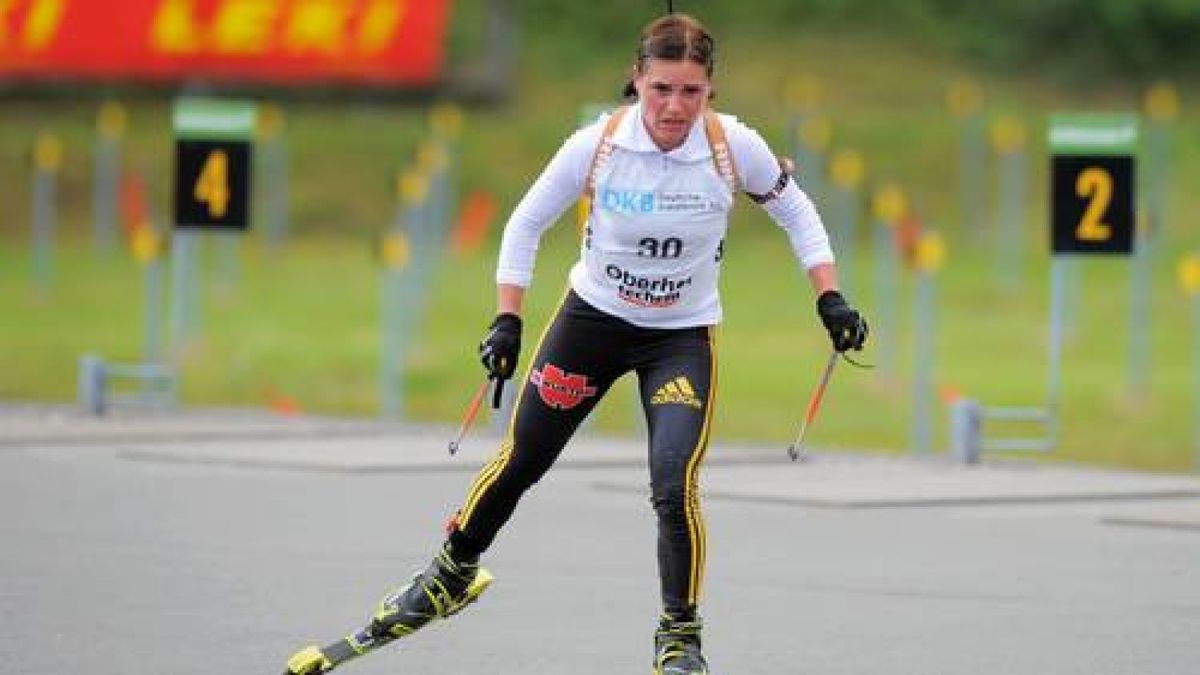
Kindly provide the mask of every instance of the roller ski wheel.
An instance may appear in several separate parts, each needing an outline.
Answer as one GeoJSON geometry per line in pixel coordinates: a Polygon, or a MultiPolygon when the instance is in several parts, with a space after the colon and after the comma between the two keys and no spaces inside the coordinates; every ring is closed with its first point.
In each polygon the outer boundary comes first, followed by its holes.
{"type": "Polygon", "coordinates": [[[333,669],[334,665],[325,655],[322,650],[314,645],[306,647],[293,655],[288,660],[284,675],[314,675],[327,672],[333,669]]]}

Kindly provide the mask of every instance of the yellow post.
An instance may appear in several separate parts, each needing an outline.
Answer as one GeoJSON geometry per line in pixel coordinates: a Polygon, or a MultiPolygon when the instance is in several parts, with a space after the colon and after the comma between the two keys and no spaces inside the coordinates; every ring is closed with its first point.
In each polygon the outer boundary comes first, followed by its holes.
{"type": "Polygon", "coordinates": [[[845,190],[853,190],[858,188],[864,179],[866,174],[865,162],[861,153],[852,149],[843,149],[834,154],[831,166],[831,176],[835,185],[839,188],[845,190]]]}
{"type": "Polygon", "coordinates": [[[397,186],[398,195],[404,204],[412,206],[420,206],[428,196],[429,182],[424,172],[416,169],[409,169],[401,173],[398,179],[397,186]]]}
{"type": "Polygon", "coordinates": [[[402,270],[408,265],[411,255],[411,249],[408,237],[403,231],[394,230],[384,234],[381,246],[381,258],[385,267],[390,270],[402,270]]]}
{"type": "Polygon", "coordinates": [[[1180,261],[1177,272],[1177,276],[1180,287],[1186,294],[1193,296],[1200,295],[1200,253],[1196,252],[1192,252],[1184,256],[1180,261]]]}
{"type": "Polygon", "coordinates": [[[923,273],[931,275],[937,274],[943,266],[946,256],[946,247],[945,242],[941,235],[934,231],[930,231],[923,234],[917,243],[915,254],[916,269],[923,273]]]}
{"type": "Polygon", "coordinates": [[[441,102],[432,108],[430,114],[430,122],[434,136],[452,142],[457,141],[461,135],[464,121],[464,115],[461,108],[455,104],[448,102],[441,102]]]}
{"type": "Polygon", "coordinates": [[[807,118],[802,125],[800,131],[800,137],[805,146],[818,153],[823,153],[827,151],[832,143],[833,135],[832,123],[828,117],[823,115],[814,115],[807,118]]]}
{"type": "Polygon", "coordinates": [[[820,80],[812,74],[796,74],[787,78],[783,84],[783,102],[787,109],[794,112],[814,108],[820,105],[823,93],[820,80]]]}
{"type": "Polygon", "coordinates": [[[163,240],[152,225],[148,223],[142,223],[136,227],[130,242],[132,252],[135,259],[141,267],[146,267],[155,262],[159,257],[163,247],[163,240]]]}
{"type": "Polygon", "coordinates": [[[994,150],[999,154],[1010,154],[1018,152],[1025,148],[1027,137],[1026,128],[1022,119],[1014,115],[1002,115],[993,122],[991,129],[991,139],[994,150]]]}
{"type": "Polygon", "coordinates": [[[265,103],[258,105],[257,132],[261,141],[273,141],[279,138],[286,127],[286,118],[282,108],[276,104],[265,103]]]}
{"type": "Polygon", "coordinates": [[[901,187],[891,181],[883,184],[875,191],[872,204],[876,219],[887,227],[895,227],[907,210],[907,198],[901,187]]]}
{"type": "Polygon", "coordinates": [[[125,107],[116,101],[106,101],[100,107],[97,118],[97,131],[102,138],[111,141],[119,140],[123,136],[127,126],[128,116],[125,107]]]}
{"type": "Polygon", "coordinates": [[[963,77],[953,82],[946,93],[946,105],[951,114],[956,118],[963,119],[978,113],[982,110],[983,100],[982,88],[975,80],[963,77]]]}
{"type": "Polygon", "coordinates": [[[56,174],[61,170],[64,159],[64,147],[60,137],[50,132],[43,132],[37,138],[35,142],[33,157],[35,167],[38,171],[50,174],[56,174]]]}
{"type": "Polygon", "coordinates": [[[417,159],[417,164],[420,170],[432,176],[438,176],[447,169],[449,162],[449,155],[443,144],[435,142],[425,142],[418,148],[417,159]]]}
{"type": "Polygon", "coordinates": [[[1147,90],[1144,99],[1144,108],[1151,121],[1157,123],[1168,123],[1173,122],[1179,117],[1181,105],[1178,90],[1171,82],[1163,80],[1155,83],[1147,90]]]}

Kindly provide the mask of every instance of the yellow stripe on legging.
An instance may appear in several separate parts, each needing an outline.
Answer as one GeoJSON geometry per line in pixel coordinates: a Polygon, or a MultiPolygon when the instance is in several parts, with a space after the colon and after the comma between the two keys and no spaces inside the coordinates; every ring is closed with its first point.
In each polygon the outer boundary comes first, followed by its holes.
{"type": "Polygon", "coordinates": [[[715,330],[711,327],[707,329],[710,352],[710,381],[706,399],[704,420],[699,440],[686,469],[685,486],[685,511],[691,537],[691,562],[688,603],[697,606],[700,597],[706,558],[706,529],[699,502],[699,490],[698,479],[699,469],[707,450],[712,416],[717,386],[717,365],[715,330]]]}
{"type": "Polygon", "coordinates": [[[496,478],[506,465],[511,454],[512,446],[510,439],[502,440],[498,454],[482,468],[475,478],[469,491],[467,500],[458,518],[458,525],[460,529],[464,528],[479,499],[486,488],[493,484],[496,478]]]}
{"type": "Polygon", "coordinates": [[[564,292],[552,317],[545,325],[530,359],[525,368],[514,409],[510,418],[505,438],[502,442],[498,453],[477,475],[468,493],[468,498],[459,516],[458,525],[460,529],[465,529],[475,509],[485,493],[493,485],[509,462],[515,444],[514,435],[515,421],[525,394],[526,387],[534,361],[541,350],[542,345],[556,317],[563,307],[570,291],[569,284],[564,292]]]}

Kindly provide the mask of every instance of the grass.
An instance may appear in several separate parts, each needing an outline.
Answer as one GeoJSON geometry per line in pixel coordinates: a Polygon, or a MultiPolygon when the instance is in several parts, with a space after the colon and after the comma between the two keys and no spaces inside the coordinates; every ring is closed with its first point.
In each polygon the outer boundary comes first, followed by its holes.
{"type": "MultiPolygon", "coordinates": [[[[288,105],[292,184],[291,221],[298,234],[274,251],[255,233],[242,242],[237,274],[222,282],[227,255],[216,243],[206,246],[202,339],[182,353],[184,403],[263,406],[283,393],[311,412],[375,415],[379,408],[381,270],[372,250],[374,235],[394,218],[393,181],[427,128],[421,109],[307,103],[288,105]]],[[[785,36],[771,31],[737,33],[723,43],[719,106],[736,111],[783,151],[787,118],[776,101],[781,65],[798,64],[825,83],[824,111],[836,121],[836,143],[864,150],[872,180],[891,177],[906,186],[927,223],[949,235],[951,256],[937,280],[936,381],[938,390],[960,392],[991,405],[1038,405],[1045,400],[1048,257],[1044,246],[1045,160],[1033,160],[1025,245],[1027,273],[1015,289],[998,286],[988,246],[973,246],[956,231],[956,132],[941,103],[946,84],[964,71],[942,55],[854,34],[785,36]]],[[[94,252],[89,233],[91,103],[51,102],[10,101],[0,111],[0,185],[4,185],[0,271],[0,398],[61,401],[73,398],[76,357],[90,351],[121,362],[140,358],[143,329],[142,271],[123,253],[110,257],[94,252]],[[56,240],[53,286],[43,294],[31,287],[26,154],[31,137],[44,128],[63,134],[69,159],[60,184],[62,228],[56,240]]],[[[1169,227],[1162,235],[1154,275],[1151,369],[1146,390],[1131,394],[1126,384],[1130,266],[1126,260],[1087,260],[1080,269],[1063,368],[1062,438],[1054,458],[1159,470],[1184,470],[1192,466],[1191,378],[1188,300],[1175,288],[1174,263],[1197,239],[1179,225],[1200,206],[1186,188],[1200,179],[1197,117],[1192,113],[1178,124],[1169,227]]],[[[790,443],[826,350],[808,290],[781,233],[760,213],[742,205],[732,226],[723,278],[726,319],[720,334],[721,381],[716,439],[790,443]]],[[[507,210],[571,128],[581,102],[609,99],[623,81],[620,49],[574,71],[554,62],[552,42],[530,43],[512,105],[470,114],[462,143],[464,190],[491,190],[507,210]]],[[[455,421],[480,375],[473,349],[492,313],[496,232],[483,250],[462,257],[425,255],[436,262],[405,358],[408,415],[416,419],[455,421]]],[[[895,372],[882,374],[839,367],[811,441],[815,445],[906,453],[910,443],[916,330],[912,313],[913,276],[900,277],[895,372]]],[[[1050,109],[1137,107],[1135,88],[1063,92],[1032,79],[979,74],[994,109],[1018,113],[1035,126],[1050,109]]],[[[164,217],[171,157],[166,102],[133,102],[126,164],[145,173],[159,219],[164,217]]],[[[560,295],[577,247],[572,226],[562,223],[545,238],[529,303],[529,347],[560,295]]],[[[626,432],[635,428],[631,387],[619,384],[597,413],[599,428],[626,432]]],[[[856,301],[877,317],[866,232],[856,248],[856,301]]],[[[944,448],[944,419],[939,411],[935,441],[944,448]]],[[[1046,156],[1037,131],[1030,156],[1046,156]]]]}

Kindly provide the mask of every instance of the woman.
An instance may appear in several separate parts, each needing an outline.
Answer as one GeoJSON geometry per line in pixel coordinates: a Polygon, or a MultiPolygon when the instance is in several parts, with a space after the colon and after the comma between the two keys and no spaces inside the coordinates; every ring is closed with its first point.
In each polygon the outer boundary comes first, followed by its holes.
{"type": "Polygon", "coordinates": [[[538,346],[499,454],[478,474],[464,504],[450,524],[447,541],[430,566],[403,589],[384,599],[371,626],[322,652],[310,647],[308,662],[319,667],[288,672],[323,672],[337,663],[462,609],[480,595],[492,578],[477,562],[514,510],[521,495],[547,471],[583,419],[620,375],[635,370],[648,424],[652,497],[658,520],[658,554],[663,610],[655,634],[654,672],[663,675],[707,674],[701,650],[699,605],[706,545],[697,487],[699,469],[708,443],[716,381],[713,328],[722,319],[717,284],[730,209],[740,186],[783,227],[818,296],[817,308],[837,350],[862,349],[868,326],[838,293],[832,252],[818,214],[758,134],[734,118],[709,112],[715,45],[704,27],[692,17],[669,13],[645,27],[627,91],[637,102],[570,136],[516,208],[505,229],[498,264],[498,313],[480,347],[481,360],[498,387],[515,373],[522,337],[521,309],[541,234],[583,193],[592,199],[580,260],[570,272],[570,288],[538,346]]]}

